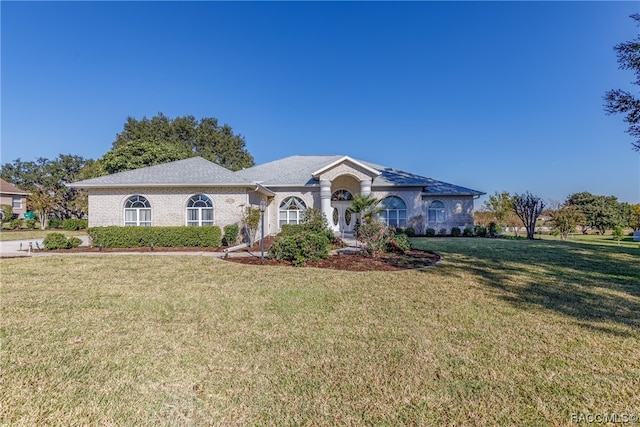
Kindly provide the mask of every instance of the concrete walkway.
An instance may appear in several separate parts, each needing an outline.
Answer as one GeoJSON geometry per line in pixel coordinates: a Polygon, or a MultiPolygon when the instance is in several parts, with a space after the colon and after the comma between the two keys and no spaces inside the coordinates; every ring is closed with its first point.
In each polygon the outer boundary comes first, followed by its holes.
{"type": "MultiPolygon", "coordinates": [[[[15,257],[30,256],[35,254],[33,251],[43,248],[43,237],[38,239],[15,240],[9,241],[0,241],[0,257],[15,257]]],[[[82,240],[81,246],[88,246],[89,242],[89,236],[83,235],[81,236],[75,236],[82,240]]]]}

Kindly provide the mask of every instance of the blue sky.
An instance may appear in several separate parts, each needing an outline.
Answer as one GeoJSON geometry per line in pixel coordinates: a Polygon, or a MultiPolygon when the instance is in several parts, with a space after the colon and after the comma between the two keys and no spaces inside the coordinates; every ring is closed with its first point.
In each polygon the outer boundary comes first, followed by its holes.
{"type": "Polygon", "coordinates": [[[1,163],[74,153],[95,160],[107,152],[128,117],[151,117],[160,112],[168,116],[215,117],[245,137],[248,150],[259,164],[294,154],[342,154],[483,191],[530,192],[557,202],[578,191],[617,196],[622,201],[640,204],[640,154],[633,151],[621,116],[606,116],[602,97],[608,89],[620,88],[638,92],[632,72],[619,70],[613,45],[637,37],[639,30],[628,16],[640,11],[636,2],[105,2],[1,2],[1,163]]]}

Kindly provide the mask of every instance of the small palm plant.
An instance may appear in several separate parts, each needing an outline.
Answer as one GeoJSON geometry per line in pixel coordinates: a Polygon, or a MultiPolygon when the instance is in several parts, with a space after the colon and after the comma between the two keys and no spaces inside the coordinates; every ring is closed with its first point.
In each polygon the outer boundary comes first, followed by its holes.
{"type": "Polygon", "coordinates": [[[381,210],[378,206],[382,199],[376,198],[369,195],[364,196],[356,193],[353,197],[351,206],[347,210],[356,215],[356,226],[355,230],[356,238],[356,245],[358,240],[358,224],[363,222],[367,223],[371,223],[375,214],[379,213],[381,210]]]}

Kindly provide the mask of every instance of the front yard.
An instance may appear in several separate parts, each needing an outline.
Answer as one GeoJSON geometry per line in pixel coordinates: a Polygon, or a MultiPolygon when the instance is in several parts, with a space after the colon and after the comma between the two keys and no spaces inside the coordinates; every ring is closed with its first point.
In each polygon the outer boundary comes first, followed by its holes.
{"type": "Polygon", "coordinates": [[[307,268],[248,266],[200,257],[124,255],[57,256],[1,260],[1,423],[11,425],[143,424],[184,425],[569,425],[580,416],[615,414],[640,417],[640,249],[568,242],[441,238],[412,240],[414,245],[441,253],[446,259],[436,267],[423,271],[383,272],[349,272],[307,268]]]}

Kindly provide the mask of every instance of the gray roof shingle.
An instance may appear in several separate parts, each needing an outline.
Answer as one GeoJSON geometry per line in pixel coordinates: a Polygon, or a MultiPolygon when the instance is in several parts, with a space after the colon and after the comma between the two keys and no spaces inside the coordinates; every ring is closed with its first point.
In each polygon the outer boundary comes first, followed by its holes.
{"type": "MultiPolygon", "coordinates": [[[[235,172],[230,171],[201,157],[195,157],[168,163],[114,174],[72,183],[71,187],[88,188],[160,186],[239,186],[244,187],[258,184],[263,187],[315,186],[319,184],[312,174],[345,157],[340,155],[308,156],[295,155],[235,172]]],[[[381,173],[373,181],[373,187],[401,186],[406,187],[422,187],[424,195],[481,195],[485,193],[444,182],[360,160],[353,160],[381,173]]]]}
{"type": "MultiPolygon", "coordinates": [[[[312,174],[326,166],[345,157],[339,155],[323,156],[303,156],[295,155],[239,171],[235,173],[241,177],[261,184],[266,187],[273,186],[300,186],[319,185],[318,181],[313,178],[312,174]]],[[[482,192],[421,176],[407,172],[375,164],[357,159],[352,159],[382,173],[373,180],[372,187],[397,186],[424,187],[423,195],[482,195],[482,192]]]]}
{"type": "Polygon", "coordinates": [[[230,171],[201,157],[193,157],[177,161],[128,171],[72,183],[70,186],[84,188],[118,187],[131,186],[135,187],[140,186],[209,186],[213,185],[226,186],[244,186],[255,185],[251,181],[244,179],[230,171]]]}

